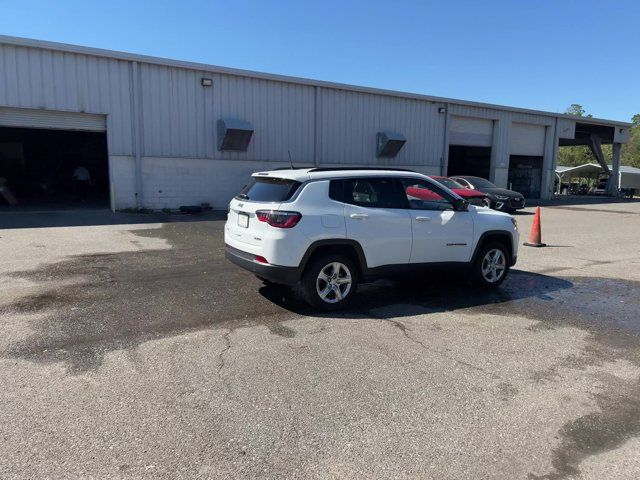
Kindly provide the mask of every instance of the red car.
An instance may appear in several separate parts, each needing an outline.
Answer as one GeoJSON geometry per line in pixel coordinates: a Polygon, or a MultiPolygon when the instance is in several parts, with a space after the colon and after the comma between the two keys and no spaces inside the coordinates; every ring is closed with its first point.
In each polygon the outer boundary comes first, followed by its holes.
{"type": "MultiPolygon", "coordinates": [[[[487,195],[479,191],[466,188],[457,182],[446,177],[436,176],[430,176],[431,179],[448,188],[469,202],[470,204],[478,206],[488,206],[488,200],[487,195]]],[[[410,196],[421,200],[432,201],[439,201],[443,200],[442,197],[433,191],[415,186],[411,186],[406,189],[406,193],[410,196]]]]}
{"type": "Polygon", "coordinates": [[[467,188],[454,180],[446,177],[438,176],[430,176],[430,178],[451,190],[469,202],[470,204],[478,206],[489,206],[487,195],[480,191],[467,188]]]}

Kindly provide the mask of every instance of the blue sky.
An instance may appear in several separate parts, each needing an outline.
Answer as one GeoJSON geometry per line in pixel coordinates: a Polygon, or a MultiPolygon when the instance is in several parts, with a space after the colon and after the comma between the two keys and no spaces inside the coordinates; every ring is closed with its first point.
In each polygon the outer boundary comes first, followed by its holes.
{"type": "Polygon", "coordinates": [[[339,1],[335,0],[274,2],[241,0],[126,1],[0,0],[0,33],[208,63],[218,65],[434,95],[561,112],[571,103],[580,103],[595,116],[626,121],[640,110],[640,4],[637,0],[605,2],[588,0],[484,1],[339,1]]]}

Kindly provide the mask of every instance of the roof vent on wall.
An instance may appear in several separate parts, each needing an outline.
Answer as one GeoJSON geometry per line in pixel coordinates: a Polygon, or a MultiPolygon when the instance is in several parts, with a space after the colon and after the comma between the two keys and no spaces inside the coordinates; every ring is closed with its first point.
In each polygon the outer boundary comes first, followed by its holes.
{"type": "Polygon", "coordinates": [[[406,142],[406,138],[400,133],[384,131],[384,132],[377,132],[377,151],[376,155],[379,157],[396,157],[406,142]]]}
{"type": "Polygon", "coordinates": [[[251,140],[254,130],[250,122],[234,119],[220,119],[217,121],[218,139],[218,150],[225,151],[246,151],[251,140]]]}

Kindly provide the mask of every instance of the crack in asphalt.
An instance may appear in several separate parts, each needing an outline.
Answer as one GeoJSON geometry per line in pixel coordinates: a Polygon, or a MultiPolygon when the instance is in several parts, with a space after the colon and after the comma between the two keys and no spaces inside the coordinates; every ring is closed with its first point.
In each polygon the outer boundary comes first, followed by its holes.
{"type": "Polygon", "coordinates": [[[222,335],[225,345],[221,351],[218,355],[219,364],[218,367],[218,373],[219,375],[225,365],[225,361],[224,357],[225,353],[231,349],[231,343],[230,336],[233,331],[232,329],[228,329],[228,331],[222,335]]]}
{"type": "MultiPolygon", "coordinates": [[[[283,313],[291,312],[302,317],[310,315],[309,309],[280,288],[260,287],[251,275],[236,269],[227,269],[220,252],[222,247],[210,239],[219,237],[219,232],[205,224],[169,227],[137,234],[166,237],[177,247],[173,250],[78,256],[28,272],[17,272],[11,276],[42,282],[79,278],[73,285],[60,284],[55,289],[20,298],[0,307],[0,313],[42,313],[44,317],[27,321],[32,332],[26,338],[9,343],[0,357],[47,363],[66,362],[70,373],[82,373],[101,365],[107,352],[117,349],[133,349],[147,340],[172,336],[186,331],[225,328],[222,348],[217,357],[217,373],[229,393],[229,350],[233,347],[231,335],[236,327],[263,325],[274,334],[291,339],[297,331],[282,324],[279,318],[283,313]],[[201,266],[207,264],[208,274],[201,266]]],[[[591,344],[599,346],[600,352],[585,350],[584,357],[570,357],[531,378],[535,382],[558,380],[562,368],[584,368],[585,362],[610,361],[622,358],[640,366],[638,350],[638,281],[595,277],[551,277],[539,273],[553,273],[550,269],[545,272],[524,272],[515,270],[503,288],[495,292],[475,291],[457,285],[453,288],[431,282],[411,282],[382,296],[378,283],[364,287],[352,310],[340,315],[349,318],[365,315],[390,323],[408,340],[422,349],[497,380],[502,379],[498,375],[432,347],[403,322],[377,314],[370,308],[407,304],[435,313],[465,310],[473,313],[524,317],[538,322],[527,330],[534,332],[565,326],[573,326],[593,332],[591,344]]],[[[603,383],[604,392],[595,395],[599,410],[569,421],[558,430],[560,440],[552,455],[553,471],[537,476],[530,474],[529,478],[556,480],[574,476],[585,458],[618,448],[627,440],[640,434],[640,389],[637,382],[609,376],[603,383]]],[[[512,386],[504,382],[497,387],[505,399],[516,393],[512,386]]],[[[414,316],[416,310],[410,308],[395,317],[414,316]]]]}
{"type": "Polygon", "coordinates": [[[434,353],[465,367],[469,368],[487,375],[491,378],[497,380],[502,378],[494,373],[465,361],[455,358],[440,350],[429,347],[422,341],[410,335],[411,329],[398,320],[386,318],[377,314],[372,311],[368,311],[369,315],[392,324],[395,327],[400,330],[407,339],[430,353],[434,353]]]}

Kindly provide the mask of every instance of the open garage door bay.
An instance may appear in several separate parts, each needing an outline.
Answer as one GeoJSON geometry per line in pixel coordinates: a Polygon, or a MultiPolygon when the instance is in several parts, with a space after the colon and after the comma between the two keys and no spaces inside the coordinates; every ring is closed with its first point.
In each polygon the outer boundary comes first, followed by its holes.
{"type": "Polygon", "coordinates": [[[68,208],[74,206],[107,206],[109,198],[108,177],[108,159],[106,137],[106,117],[102,115],[44,110],[0,107],[0,190],[0,208],[43,207],[55,207],[68,208]]]}
{"type": "Polygon", "coordinates": [[[66,112],[46,110],[0,107],[0,127],[13,127],[36,128],[90,131],[101,132],[106,132],[106,117],[102,115],[72,112],[66,112]]]}
{"type": "Polygon", "coordinates": [[[456,116],[452,116],[449,137],[448,175],[469,175],[490,179],[491,150],[493,135],[493,121],[486,119],[456,116]]]}

